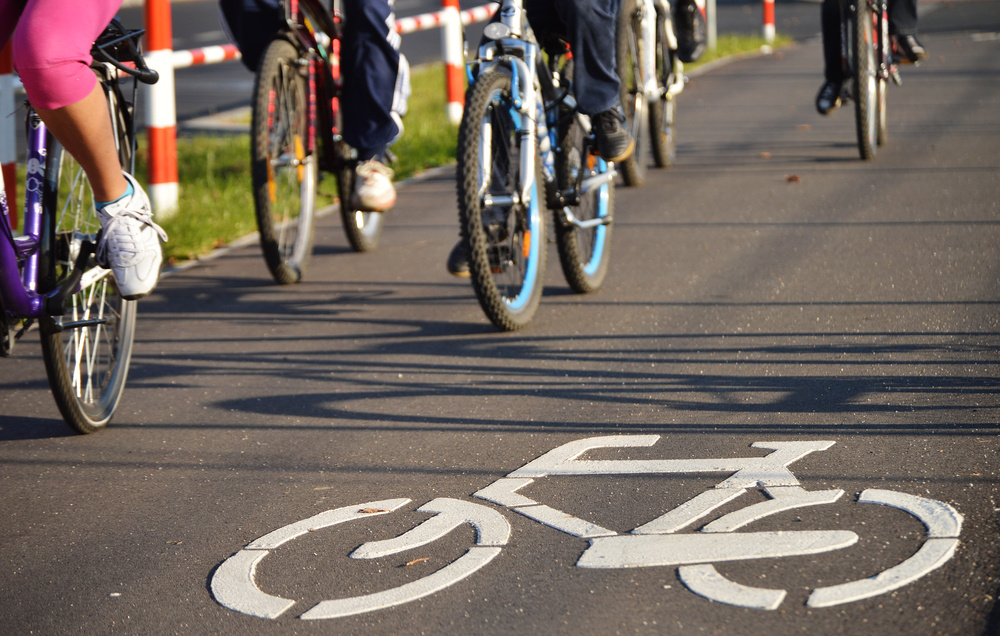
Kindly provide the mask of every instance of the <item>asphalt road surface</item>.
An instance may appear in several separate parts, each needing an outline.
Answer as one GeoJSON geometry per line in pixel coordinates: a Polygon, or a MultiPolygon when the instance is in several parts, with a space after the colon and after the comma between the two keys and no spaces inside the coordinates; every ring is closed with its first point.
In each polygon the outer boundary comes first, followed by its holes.
{"type": "Polygon", "coordinates": [[[449,277],[443,262],[457,235],[452,169],[404,185],[378,251],[352,254],[335,216],[323,219],[308,277],[295,287],[276,286],[252,243],[168,276],[141,306],[136,351],[124,401],[110,429],[88,437],[71,434],[51,401],[35,332],[27,335],[0,368],[0,622],[10,634],[524,634],[995,634],[998,581],[998,307],[1000,303],[1000,16],[995,2],[956,2],[929,7],[921,30],[932,57],[889,91],[890,140],[873,163],[859,161],[850,106],[825,119],[814,112],[821,50],[815,39],[771,55],[735,61],[693,78],[680,98],[678,164],[637,189],[618,188],[612,267],[603,289],[586,297],[570,293],[551,249],[545,295],[534,321],[520,333],[497,333],[482,314],[468,282],[449,277]]]}

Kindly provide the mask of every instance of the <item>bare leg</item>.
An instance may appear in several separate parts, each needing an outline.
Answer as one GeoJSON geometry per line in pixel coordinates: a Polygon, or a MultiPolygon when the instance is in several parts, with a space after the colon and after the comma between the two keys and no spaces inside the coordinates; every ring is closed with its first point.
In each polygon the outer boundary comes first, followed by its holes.
{"type": "Polygon", "coordinates": [[[79,163],[88,177],[96,201],[108,202],[116,199],[125,193],[128,185],[122,174],[112,128],[109,111],[101,85],[97,83],[90,94],[80,101],[70,105],[52,110],[37,110],[39,116],[53,134],[79,163]]]}

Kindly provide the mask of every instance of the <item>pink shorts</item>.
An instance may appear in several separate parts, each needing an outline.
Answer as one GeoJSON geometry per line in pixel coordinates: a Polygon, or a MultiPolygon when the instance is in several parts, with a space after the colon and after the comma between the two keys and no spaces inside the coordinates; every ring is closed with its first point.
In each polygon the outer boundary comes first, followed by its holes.
{"type": "Polygon", "coordinates": [[[5,43],[13,36],[13,61],[29,99],[36,108],[50,110],[74,104],[88,95],[96,85],[96,77],[90,69],[92,45],[119,9],[122,0],[0,0],[0,43],[5,43]]]}

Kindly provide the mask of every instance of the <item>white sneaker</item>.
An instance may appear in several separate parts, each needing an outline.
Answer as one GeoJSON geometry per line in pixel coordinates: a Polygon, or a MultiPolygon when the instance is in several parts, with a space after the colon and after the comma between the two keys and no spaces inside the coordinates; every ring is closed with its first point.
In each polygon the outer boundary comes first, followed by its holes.
{"type": "Polygon", "coordinates": [[[156,287],[162,261],[160,240],[167,241],[166,232],[152,220],[151,207],[147,196],[136,180],[130,174],[122,173],[134,188],[134,193],[99,210],[97,214],[104,232],[97,249],[97,260],[104,267],[111,269],[121,295],[128,300],[138,299],[150,293],[156,287]]]}
{"type": "Polygon", "coordinates": [[[356,178],[354,192],[351,199],[352,207],[364,211],[383,212],[392,208],[396,201],[396,191],[392,182],[394,171],[376,159],[372,159],[358,164],[356,168],[356,178]]]}

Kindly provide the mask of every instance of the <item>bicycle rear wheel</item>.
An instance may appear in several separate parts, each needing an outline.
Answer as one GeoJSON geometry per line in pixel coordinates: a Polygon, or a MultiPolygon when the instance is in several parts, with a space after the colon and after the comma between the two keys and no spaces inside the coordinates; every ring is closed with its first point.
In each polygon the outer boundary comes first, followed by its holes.
{"type": "Polygon", "coordinates": [[[643,47],[651,45],[641,39],[641,20],[652,19],[652,16],[643,16],[636,0],[623,0],[617,17],[615,38],[617,71],[620,81],[620,99],[626,118],[626,123],[636,144],[632,155],[617,165],[622,174],[625,184],[631,186],[638,186],[644,183],[648,167],[647,148],[650,134],[645,121],[648,117],[644,89],[647,79],[641,64],[643,47]]]}
{"type": "Polygon", "coordinates": [[[346,162],[343,166],[336,171],[337,182],[340,201],[340,212],[345,233],[352,248],[357,252],[366,252],[374,250],[377,246],[382,232],[384,213],[379,212],[361,211],[352,206],[350,201],[356,177],[353,162],[346,162]]]}
{"type": "Polygon", "coordinates": [[[874,27],[872,10],[868,0],[857,0],[851,26],[855,60],[854,73],[856,128],[860,156],[864,160],[874,159],[877,153],[877,127],[878,110],[876,49],[874,43],[874,27]]]}
{"type": "Polygon", "coordinates": [[[543,218],[543,184],[540,159],[536,147],[534,184],[529,191],[530,201],[520,199],[522,181],[519,131],[523,122],[511,96],[511,77],[507,69],[493,68],[478,77],[469,92],[459,134],[457,159],[458,167],[457,195],[462,236],[469,257],[471,280],[481,307],[494,325],[508,331],[520,328],[529,323],[537,309],[542,293],[546,253],[546,224],[543,218]]]}
{"type": "MultiPolygon", "coordinates": [[[[135,332],[136,302],[126,300],[119,294],[111,271],[97,266],[91,256],[78,290],[66,300],[66,315],[53,320],[44,320],[41,324],[41,344],[47,373],[55,401],[66,422],[79,433],[93,433],[105,427],[112,418],[123,394],[130,363],[135,332]]],[[[81,167],[50,134],[48,142],[45,175],[45,215],[53,222],[52,235],[43,247],[43,292],[55,289],[74,272],[78,255],[85,240],[96,243],[100,226],[94,207],[89,182],[81,167]]],[[[109,103],[116,128],[122,165],[131,172],[132,144],[122,111],[112,91],[109,103]]]]}
{"type": "Polygon", "coordinates": [[[251,161],[255,205],[261,245],[265,260],[272,275],[279,284],[298,283],[306,268],[313,248],[318,164],[317,152],[308,149],[308,89],[299,54],[296,48],[286,40],[276,38],[267,48],[255,81],[252,121],[251,161]]]}
{"type": "Polygon", "coordinates": [[[666,96],[666,89],[677,79],[674,75],[674,53],[669,48],[665,19],[657,18],[656,31],[655,63],[658,86],[663,93],[659,99],[651,101],[648,114],[650,131],[649,138],[654,164],[657,168],[670,168],[676,164],[675,122],[677,99],[666,96]]]}
{"type": "Polygon", "coordinates": [[[601,286],[608,270],[614,205],[614,181],[609,179],[599,183],[609,170],[608,164],[592,152],[587,134],[575,115],[560,133],[559,151],[556,158],[557,183],[580,194],[578,204],[567,207],[576,219],[570,219],[564,210],[554,210],[557,244],[563,273],[570,287],[578,293],[594,292],[601,286]]]}
{"type": "Polygon", "coordinates": [[[886,69],[881,66],[890,64],[891,53],[889,49],[889,41],[887,7],[885,3],[879,2],[877,5],[878,43],[877,43],[879,54],[877,62],[878,75],[877,80],[877,107],[878,111],[877,122],[877,146],[883,146],[888,142],[887,117],[887,93],[888,83],[886,69]]]}

